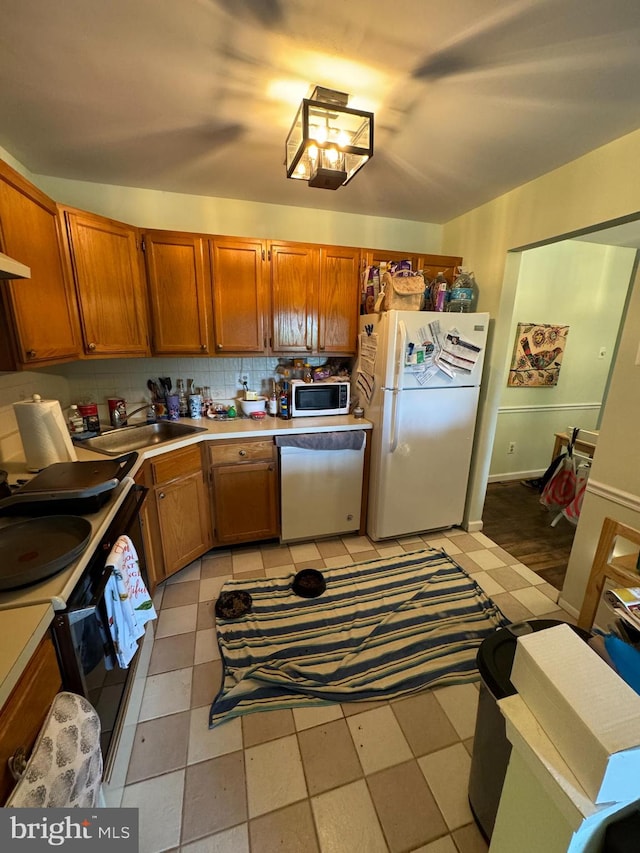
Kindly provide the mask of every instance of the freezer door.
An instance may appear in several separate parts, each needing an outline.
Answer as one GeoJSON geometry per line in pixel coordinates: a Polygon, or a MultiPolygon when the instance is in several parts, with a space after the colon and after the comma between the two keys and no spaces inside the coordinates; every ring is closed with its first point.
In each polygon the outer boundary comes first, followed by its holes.
{"type": "Polygon", "coordinates": [[[375,540],[393,537],[460,524],[463,519],[479,393],[479,387],[460,387],[382,392],[382,405],[379,411],[378,428],[373,430],[373,436],[367,533],[375,540]]]}
{"type": "Polygon", "coordinates": [[[459,313],[389,311],[384,317],[380,338],[381,377],[383,388],[457,387],[480,384],[489,320],[488,313],[463,314],[459,313]],[[451,378],[440,370],[436,370],[425,386],[419,379],[424,369],[419,365],[406,365],[406,354],[411,343],[416,349],[434,340],[434,323],[438,323],[441,338],[451,331],[457,331],[463,339],[479,347],[481,351],[470,374],[460,373],[451,378]]]}

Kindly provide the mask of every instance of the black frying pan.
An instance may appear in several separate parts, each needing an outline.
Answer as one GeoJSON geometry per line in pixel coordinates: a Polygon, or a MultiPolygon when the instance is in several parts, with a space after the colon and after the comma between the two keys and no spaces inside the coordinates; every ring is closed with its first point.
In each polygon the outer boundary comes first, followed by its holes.
{"type": "Polygon", "coordinates": [[[109,499],[110,493],[129,472],[139,455],[134,451],[113,459],[54,463],[36,475],[20,488],[12,492],[6,497],[0,497],[0,515],[57,515],[63,513],[82,515],[96,511],[109,499]]]}
{"type": "Polygon", "coordinates": [[[8,590],[30,585],[41,581],[59,572],[80,556],[87,545],[91,535],[91,523],[82,517],[66,515],[36,518],[6,526],[0,529],[0,590],[8,590]]]}

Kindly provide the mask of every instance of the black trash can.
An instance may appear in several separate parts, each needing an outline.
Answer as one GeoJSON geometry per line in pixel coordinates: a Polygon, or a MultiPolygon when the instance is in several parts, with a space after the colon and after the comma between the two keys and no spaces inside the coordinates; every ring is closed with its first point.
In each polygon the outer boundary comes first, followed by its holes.
{"type": "MultiPolygon", "coordinates": [[[[512,624],[498,630],[483,641],[477,653],[477,665],[481,678],[468,793],[469,801],[475,820],[486,839],[490,840],[492,834],[511,750],[511,745],[506,737],[505,722],[496,701],[518,693],[510,680],[511,672],[518,636],[563,624],[561,621],[540,619],[512,624]]],[[[573,629],[585,640],[591,637],[589,633],[572,625],[573,629]]]]}

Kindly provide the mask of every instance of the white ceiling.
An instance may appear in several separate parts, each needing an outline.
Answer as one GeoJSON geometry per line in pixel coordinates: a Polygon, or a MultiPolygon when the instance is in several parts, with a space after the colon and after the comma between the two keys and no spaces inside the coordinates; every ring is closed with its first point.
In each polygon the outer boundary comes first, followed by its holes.
{"type": "Polygon", "coordinates": [[[216,0],[5,0],[0,15],[0,144],[34,173],[82,180],[441,223],[640,126],[640,2],[634,0],[216,0]],[[351,93],[351,105],[376,111],[375,156],[348,186],[335,191],[316,189],[284,177],[284,140],[300,100],[317,84],[351,93]]]}

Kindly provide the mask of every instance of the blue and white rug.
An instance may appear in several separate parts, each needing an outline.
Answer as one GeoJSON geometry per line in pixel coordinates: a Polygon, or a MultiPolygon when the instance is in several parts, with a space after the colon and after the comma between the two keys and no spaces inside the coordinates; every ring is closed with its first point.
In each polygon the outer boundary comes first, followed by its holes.
{"type": "Polygon", "coordinates": [[[398,556],[377,559],[322,571],[328,586],[320,598],[302,599],[290,591],[294,574],[281,578],[232,580],[225,583],[222,592],[248,591],[252,598],[252,611],[239,619],[217,619],[217,634],[224,667],[223,685],[210,710],[210,728],[230,718],[254,712],[358,700],[390,699],[431,687],[477,680],[476,656],[481,640],[509,622],[469,575],[441,550],[425,549],[398,556]]]}

